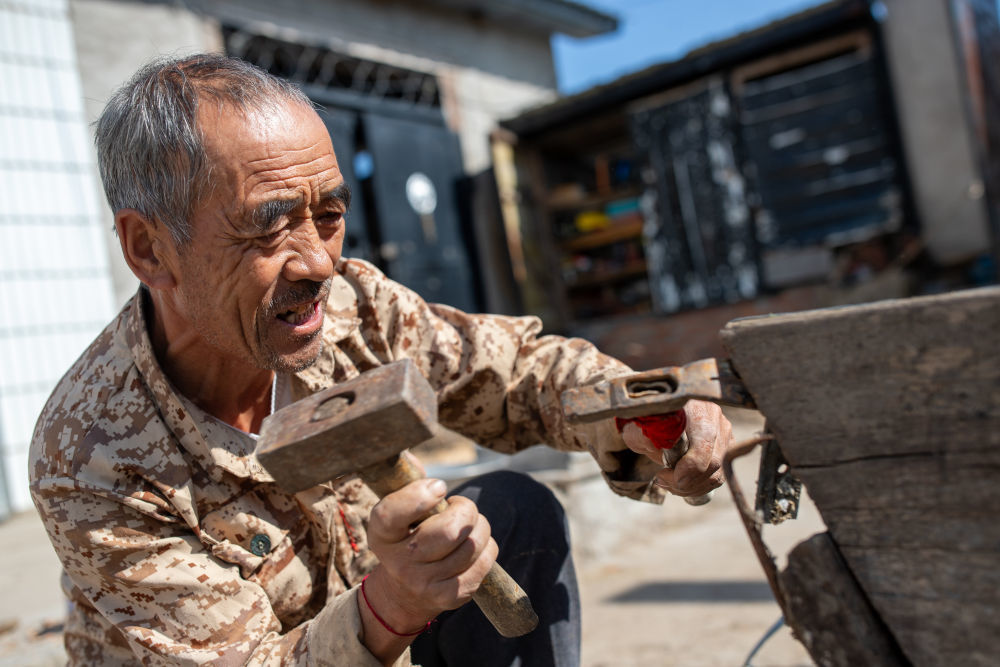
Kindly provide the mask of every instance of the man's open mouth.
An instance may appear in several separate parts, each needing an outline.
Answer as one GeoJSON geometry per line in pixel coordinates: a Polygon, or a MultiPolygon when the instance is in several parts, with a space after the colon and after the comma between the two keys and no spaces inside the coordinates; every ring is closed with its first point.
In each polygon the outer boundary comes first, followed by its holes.
{"type": "Polygon", "coordinates": [[[278,314],[278,318],[294,326],[300,325],[310,320],[315,314],[319,301],[312,301],[305,304],[300,305],[278,314]]]}

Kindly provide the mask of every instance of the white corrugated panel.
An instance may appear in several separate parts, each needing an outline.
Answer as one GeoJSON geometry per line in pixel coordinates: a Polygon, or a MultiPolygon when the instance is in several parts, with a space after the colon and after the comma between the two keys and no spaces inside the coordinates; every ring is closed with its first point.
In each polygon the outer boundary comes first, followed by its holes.
{"type": "Polygon", "coordinates": [[[66,0],[22,0],[0,4],[0,239],[0,366],[0,516],[31,507],[27,486],[28,450],[34,423],[55,383],[114,314],[111,277],[102,235],[109,233],[110,223],[97,217],[99,209],[93,198],[96,174],[87,150],[91,132],[86,123],[66,0]]]}

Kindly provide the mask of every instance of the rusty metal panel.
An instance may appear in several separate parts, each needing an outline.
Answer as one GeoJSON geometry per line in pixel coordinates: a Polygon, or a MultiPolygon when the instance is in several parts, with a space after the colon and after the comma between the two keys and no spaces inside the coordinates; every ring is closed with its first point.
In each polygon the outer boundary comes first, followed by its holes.
{"type": "Polygon", "coordinates": [[[739,169],[735,149],[735,120],[729,92],[720,77],[707,80],[661,104],[653,103],[637,109],[630,118],[635,145],[646,152],[651,169],[647,172],[644,202],[646,249],[654,307],[661,313],[750,298],[757,294],[758,282],[744,181],[739,169]]]}
{"type": "Polygon", "coordinates": [[[954,29],[964,67],[965,83],[963,89],[967,96],[966,107],[972,121],[983,179],[983,191],[993,232],[993,247],[994,261],[991,272],[985,265],[980,268],[981,281],[997,280],[1000,258],[1000,18],[997,0],[952,0],[951,5],[954,29]]]}
{"type": "Polygon", "coordinates": [[[884,93],[886,84],[868,49],[858,49],[751,80],[741,85],[739,124],[746,159],[745,172],[758,200],[755,210],[755,232],[764,260],[764,283],[776,286],[781,281],[767,272],[767,254],[793,248],[840,245],[898,229],[902,222],[902,200],[898,162],[889,129],[884,93]]]}

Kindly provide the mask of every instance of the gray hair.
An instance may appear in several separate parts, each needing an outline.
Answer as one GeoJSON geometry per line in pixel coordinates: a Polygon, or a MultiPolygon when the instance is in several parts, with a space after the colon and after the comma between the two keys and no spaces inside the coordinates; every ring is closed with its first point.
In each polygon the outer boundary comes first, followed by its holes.
{"type": "Polygon", "coordinates": [[[168,227],[174,242],[181,245],[191,238],[190,219],[193,208],[208,191],[211,167],[205,150],[203,134],[197,123],[198,106],[203,100],[231,106],[245,113],[276,108],[292,102],[312,106],[310,100],[294,85],[244,61],[220,54],[200,54],[181,58],[161,58],[148,63],[111,97],[96,124],[95,140],[101,177],[108,202],[114,212],[129,207],[168,227]]]}

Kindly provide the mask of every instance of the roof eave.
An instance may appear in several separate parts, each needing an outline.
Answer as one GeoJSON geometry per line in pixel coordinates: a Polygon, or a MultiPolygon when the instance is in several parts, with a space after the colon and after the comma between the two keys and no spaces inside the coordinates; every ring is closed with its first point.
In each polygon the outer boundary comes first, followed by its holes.
{"type": "Polygon", "coordinates": [[[477,14],[486,17],[536,29],[550,34],[559,33],[574,37],[590,37],[615,31],[618,27],[618,18],[569,0],[424,0],[431,4],[477,14]]]}
{"type": "Polygon", "coordinates": [[[762,55],[776,44],[802,39],[840,25],[871,20],[867,0],[839,0],[815,7],[751,31],[697,49],[678,60],[649,67],[611,82],[527,111],[514,118],[501,121],[501,126],[524,138],[596,113],[600,113],[644,96],[666,89],[762,55]]]}

